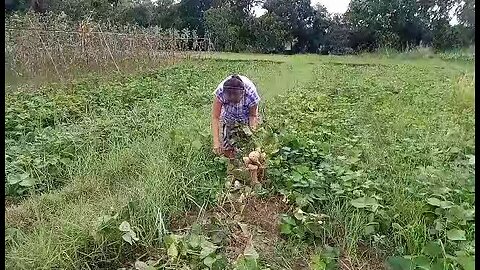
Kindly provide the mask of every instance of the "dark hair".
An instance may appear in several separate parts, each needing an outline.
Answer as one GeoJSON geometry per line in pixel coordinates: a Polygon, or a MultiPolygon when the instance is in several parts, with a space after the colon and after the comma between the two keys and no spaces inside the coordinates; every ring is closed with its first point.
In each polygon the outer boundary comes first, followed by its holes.
{"type": "Polygon", "coordinates": [[[244,90],[244,85],[242,80],[239,75],[233,74],[230,78],[224,82],[223,86],[224,88],[227,92],[233,90],[244,90]]]}

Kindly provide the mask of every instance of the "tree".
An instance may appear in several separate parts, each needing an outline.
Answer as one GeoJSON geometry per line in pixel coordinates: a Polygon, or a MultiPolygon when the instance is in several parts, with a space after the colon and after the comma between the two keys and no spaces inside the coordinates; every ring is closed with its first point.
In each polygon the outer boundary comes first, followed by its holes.
{"type": "Polygon", "coordinates": [[[327,30],[325,46],[321,52],[322,54],[331,53],[337,54],[338,53],[345,53],[347,48],[351,46],[350,42],[352,33],[349,25],[346,21],[343,15],[335,14],[330,20],[327,30]]]}
{"type": "Polygon", "coordinates": [[[419,8],[415,0],[352,0],[346,13],[346,17],[355,29],[354,37],[357,42],[356,47],[361,43],[368,44],[368,47],[377,47],[382,46],[393,47],[399,49],[404,49],[410,45],[418,45],[422,38],[426,25],[422,24],[422,21],[419,16],[419,8]]]}
{"type": "Polygon", "coordinates": [[[313,46],[309,43],[311,42],[309,34],[311,34],[314,26],[315,19],[315,11],[311,5],[309,0],[266,0],[263,7],[267,12],[276,16],[283,25],[283,28],[287,30],[296,41],[292,49],[296,52],[304,52],[313,46]]]}
{"type": "Polygon", "coordinates": [[[183,0],[179,3],[178,10],[178,15],[182,18],[183,24],[183,28],[187,28],[192,30],[195,29],[201,35],[203,35],[205,31],[204,22],[204,14],[207,10],[211,8],[213,0],[183,0]]]}
{"type": "Polygon", "coordinates": [[[216,48],[219,49],[229,51],[239,51],[243,49],[238,37],[239,30],[239,26],[232,22],[231,18],[232,18],[230,9],[223,7],[219,8],[212,8],[205,12],[205,23],[206,29],[209,33],[214,42],[216,48]]]}
{"type": "Polygon", "coordinates": [[[255,33],[255,46],[258,51],[266,53],[275,52],[282,52],[284,48],[286,42],[293,40],[292,36],[285,27],[280,18],[274,14],[268,13],[256,19],[255,20],[255,24],[253,28],[253,33],[255,33]]]}

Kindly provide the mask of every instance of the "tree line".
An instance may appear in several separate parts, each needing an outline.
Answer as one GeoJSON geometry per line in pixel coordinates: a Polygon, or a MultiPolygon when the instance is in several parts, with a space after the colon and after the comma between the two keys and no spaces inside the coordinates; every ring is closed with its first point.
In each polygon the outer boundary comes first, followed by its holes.
{"type": "Polygon", "coordinates": [[[157,26],[167,28],[196,30],[200,37],[208,34],[214,42],[216,50],[238,52],[283,53],[287,51],[294,53],[333,53],[338,54],[359,51],[371,51],[384,47],[402,50],[420,45],[429,46],[437,50],[443,50],[466,47],[475,43],[475,0],[352,0],[345,14],[331,14],[320,4],[312,6],[309,0],[128,0],[5,0],[5,11],[7,16],[15,12],[24,12],[30,9],[42,13],[47,12],[64,13],[73,20],[81,20],[87,17],[99,21],[108,21],[118,24],[135,24],[142,27],[157,26]],[[262,16],[255,16],[253,7],[261,7],[267,11],[262,16]],[[450,25],[452,11],[457,16],[458,24],[450,25]]]}

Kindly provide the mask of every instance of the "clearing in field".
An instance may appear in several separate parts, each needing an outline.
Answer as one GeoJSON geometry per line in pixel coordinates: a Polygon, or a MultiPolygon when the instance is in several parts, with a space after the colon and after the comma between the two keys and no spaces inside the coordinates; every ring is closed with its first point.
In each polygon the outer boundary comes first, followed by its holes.
{"type": "Polygon", "coordinates": [[[5,94],[6,226],[6,269],[227,269],[386,269],[389,265],[393,269],[474,269],[475,170],[474,62],[433,59],[407,59],[393,56],[388,58],[373,55],[340,57],[219,54],[209,59],[184,61],[157,71],[139,75],[84,79],[65,84],[48,85],[39,89],[19,89],[5,94]],[[230,73],[246,74],[257,86],[261,96],[262,127],[254,139],[267,152],[269,184],[258,193],[246,188],[234,193],[225,188],[226,162],[211,153],[210,117],[213,89],[230,73]]]}

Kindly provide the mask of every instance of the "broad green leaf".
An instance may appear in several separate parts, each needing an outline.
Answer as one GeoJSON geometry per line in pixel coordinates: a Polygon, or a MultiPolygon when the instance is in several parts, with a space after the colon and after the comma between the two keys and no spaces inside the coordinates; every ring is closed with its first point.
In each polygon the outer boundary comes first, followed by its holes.
{"type": "Polygon", "coordinates": [[[378,205],[377,202],[378,201],[374,198],[366,197],[362,197],[350,201],[351,205],[357,208],[363,208],[374,205],[378,205]]]}
{"type": "Polygon", "coordinates": [[[22,177],[21,179],[20,175],[9,175],[7,178],[7,180],[8,184],[13,185],[20,183],[22,181],[22,177]]]}
{"type": "Polygon", "coordinates": [[[296,182],[298,182],[302,180],[303,178],[303,176],[299,173],[296,171],[294,171],[291,176],[291,179],[296,182]]]}
{"type": "Polygon", "coordinates": [[[35,179],[31,178],[25,178],[27,179],[23,179],[19,184],[20,186],[27,187],[31,187],[35,185],[35,179]]]}
{"type": "Polygon", "coordinates": [[[416,267],[423,270],[430,270],[431,260],[425,256],[418,256],[413,259],[413,261],[416,267]]]}
{"type": "Polygon", "coordinates": [[[311,264],[311,269],[314,270],[326,270],[327,268],[327,264],[320,255],[316,254],[316,255],[312,257],[311,264]]]}
{"type": "Polygon", "coordinates": [[[200,245],[200,237],[198,235],[194,234],[193,233],[190,237],[189,242],[190,246],[195,249],[199,247],[200,245]]]}
{"type": "Polygon", "coordinates": [[[454,203],[450,201],[441,201],[440,203],[440,207],[443,209],[448,209],[452,207],[453,205],[454,207],[454,203]]]}
{"type": "Polygon", "coordinates": [[[288,235],[292,233],[291,229],[291,225],[290,224],[282,223],[280,226],[280,231],[283,235],[284,234],[288,235]]]}
{"type": "Polygon", "coordinates": [[[464,270],[474,270],[475,268],[475,257],[473,256],[459,256],[461,257],[457,257],[457,262],[461,265],[464,270]]]}
{"type": "Polygon", "coordinates": [[[208,256],[216,251],[217,247],[212,243],[208,241],[205,241],[201,243],[201,245],[202,249],[200,253],[200,258],[202,259],[208,256]]]}
{"type": "Polygon", "coordinates": [[[437,242],[432,242],[434,241],[427,243],[423,249],[423,252],[431,257],[437,257],[441,255],[442,255],[442,249],[439,243],[437,242]]]}
{"type": "Polygon", "coordinates": [[[216,259],[209,256],[207,256],[203,261],[203,263],[211,269],[213,265],[214,262],[215,264],[216,259]]]}
{"type": "Polygon", "coordinates": [[[431,270],[444,270],[448,269],[445,267],[447,266],[445,258],[437,258],[433,263],[431,267],[431,270]]]}
{"type": "Polygon", "coordinates": [[[193,148],[199,150],[197,149],[201,149],[202,145],[202,143],[198,140],[196,140],[191,143],[191,144],[193,148]]]}
{"type": "Polygon", "coordinates": [[[176,259],[178,255],[178,250],[175,244],[176,243],[172,243],[169,247],[167,251],[167,254],[170,259],[176,259]]]}
{"type": "Polygon", "coordinates": [[[438,206],[438,208],[441,204],[441,201],[439,199],[432,197],[433,198],[428,198],[427,201],[427,203],[434,206],[438,206]]]}
{"type": "Polygon", "coordinates": [[[131,236],[129,232],[128,232],[124,234],[123,233],[122,238],[131,245],[133,245],[132,237],[131,236]]]}
{"type": "Polygon", "coordinates": [[[397,223],[392,223],[392,227],[397,230],[402,230],[403,228],[397,223]]]}
{"type": "Polygon", "coordinates": [[[291,225],[296,225],[296,222],[295,221],[292,217],[285,215],[282,219],[283,222],[291,225]]]}
{"type": "Polygon", "coordinates": [[[364,231],[366,235],[370,235],[375,233],[375,227],[371,225],[367,226],[366,226],[364,230],[364,231]]]}
{"type": "Polygon", "coordinates": [[[414,265],[412,261],[412,260],[407,259],[402,257],[389,257],[387,261],[387,262],[391,268],[391,270],[412,270],[414,269],[414,265]]]}
{"type": "Polygon", "coordinates": [[[449,240],[456,241],[461,241],[466,240],[465,231],[456,229],[452,229],[448,231],[447,232],[447,237],[449,240]]]}
{"type": "Polygon", "coordinates": [[[124,221],[120,224],[119,229],[120,231],[127,232],[131,231],[130,224],[126,221],[124,221]]]}

